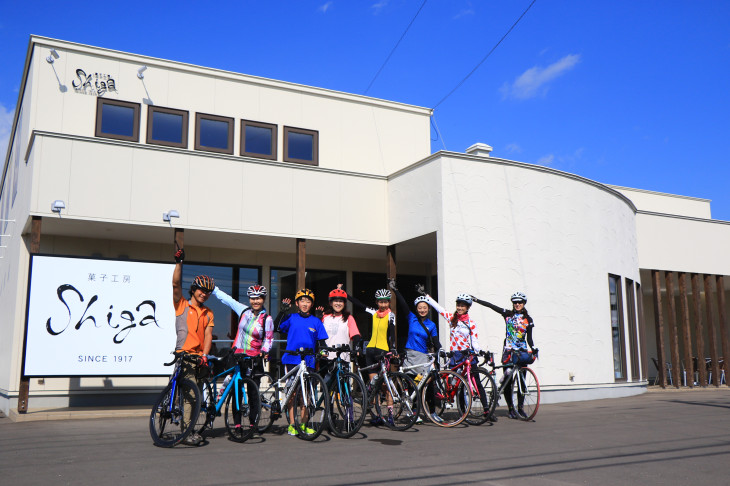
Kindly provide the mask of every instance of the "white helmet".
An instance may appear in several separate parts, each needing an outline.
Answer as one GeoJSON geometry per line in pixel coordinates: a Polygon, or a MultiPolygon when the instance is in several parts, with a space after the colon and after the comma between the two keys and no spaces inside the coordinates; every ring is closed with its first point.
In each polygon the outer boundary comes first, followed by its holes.
{"type": "Polygon", "coordinates": [[[457,302],[462,301],[466,303],[470,306],[473,304],[472,296],[468,294],[464,293],[461,293],[457,295],[456,300],[457,302]]]}
{"type": "Polygon", "coordinates": [[[376,300],[390,300],[392,296],[390,290],[384,289],[380,289],[375,292],[375,296],[376,300]]]}
{"type": "Polygon", "coordinates": [[[247,296],[250,297],[265,297],[267,294],[267,290],[265,286],[261,285],[252,285],[248,287],[247,292],[247,296]]]}
{"type": "Polygon", "coordinates": [[[422,302],[427,303],[428,303],[427,298],[424,296],[418,296],[414,301],[414,305],[416,305],[422,302]]]}
{"type": "Polygon", "coordinates": [[[513,302],[519,302],[521,301],[526,303],[527,299],[526,295],[523,293],[518,291],[513,294],[512,293],[511,300],[513,302]]]}

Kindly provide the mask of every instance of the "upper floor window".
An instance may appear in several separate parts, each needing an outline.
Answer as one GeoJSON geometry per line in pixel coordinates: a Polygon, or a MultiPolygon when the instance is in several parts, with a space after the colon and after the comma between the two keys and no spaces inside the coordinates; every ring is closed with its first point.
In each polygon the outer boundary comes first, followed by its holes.
{"type": "Polygon", "coordinates": [[[291,162],[304,163],[314,165],[318,165],[318,131],[289,127],[284,126],[284,161],[291,162]]]}
{"type": "Polygon", "coordinates": [[[241,155],[247,155],[262,158],[276,160],[277,156],[277,126],[273,124],[269,124],[245,120],[241,120],[241,155]]]}
{"type": "Polygon", "coordinates": [[[229,154],[233,154],[233,128],[234,122],[233,118],[197,113],[196,118],[195,143],[195,149],[213,152],[229,154]]]}
{"type": "Polygon", "coordinates": [[[158,107],[149,105],[148,109],[147,132],[147,143],[183,148],[187,148],[188,130],[188,112],[174,109],[158,107]]]}
{"type": "Polygon", "coordinates": [[[97,108],[95,136],[116,139],[138,142],[139,138],[140,110],[140,105],[141,104],[102,98],[97,98],[97,108]]]}

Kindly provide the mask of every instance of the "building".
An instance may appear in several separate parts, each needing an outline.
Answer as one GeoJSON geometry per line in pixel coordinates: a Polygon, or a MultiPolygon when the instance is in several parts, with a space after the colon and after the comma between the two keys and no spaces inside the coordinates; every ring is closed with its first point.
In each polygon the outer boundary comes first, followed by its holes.
{"type": "MultiPolygon", "coordinates": [[[[39,37],[31,37],[1,186],[0,333],[0,403],[4,411],[34,407],[148,402],[166,381],[158,353],[174,347],[164,331],[173,240],[184,244],[187,254],[185,280],[198,273],[212,274],[221,288],[242,300],[248,284],[259,281],[271,289],[266,306],[275,313],[281,299],[305,284],[322,297],[339,282],[365,302],[392,275],[404,290],[421,281],[448,308],[457,293],[468,292],[506,307],[514,290],[527,292],[541,358],[535,365],[543,390],[543,401],[576,400],[643,393],[654,373],[646,362],[656,355],[660,364],[674,356],[676,322],[669,322],[656,311],[672,301],[665,290],[687,299],[674,280],[689,272],[708,276],[698,308],[706,325],[692,328],[690,344],[705,336],[699,355],[727,356],[725,285],[722,275],[730,274],[730,259],[720,251],[730,242],[730,225],[710,219],[709,201],[605,185],[554,169],[492,157],[488,145],[476,144],[463,153],[430,152],[429,109],[39,37]],[[143,282],[160,282],[156,307],[128,309],[106,299],[136,298],[143,282]],[[53,292],[41,286],[55,286],[77,271],[100,299],[92,299],[86,290],[53,292]],[[94,335],[104,334],[105,343],[129,347],[97,349],[94,335]],[[60,334],[65,341],[60,347],[47,339],[60,334]],[[139,264],[143,278],[129,276],[139,264]]],[[[473,307],[481,344],[499,353],[505,332],[501,317],[486,308],[473,307]]],[[[216,306],[216,332],[222,340],[235,323],[226,307],[216,306]]],[[[446,322],[440,324],[441,342],[449,340],[446,322]]],[[[369,323],[361,319],[361,331],[367,339],[369,323]]],[[[399,341],[408,332],[399,325],[399,341]]],[[[681,349],[698,349],[681,341],[681,349]]]]}

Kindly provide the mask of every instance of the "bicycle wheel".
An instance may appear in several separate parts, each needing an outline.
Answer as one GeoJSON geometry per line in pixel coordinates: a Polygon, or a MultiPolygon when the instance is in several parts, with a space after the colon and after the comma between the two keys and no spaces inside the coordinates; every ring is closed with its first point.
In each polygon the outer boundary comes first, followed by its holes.
{"type": "Polygon", "coordinates": [[[169,383],[158,397],[152,408],[149,427],[151,436],[155,445],[162,447],[172,447],[178,444],[194,430],[200,409],[200,394],[197,385],[188,379],[179,379],[174,382],[169,383]],[[187,414],[189,417],[188,421],[184,420],[187,414]],[[174,391],[172,384],[176,384],[174,391]]]}
{"type": "Polygon", "coordinates": [[[201,399],[200,412],[196,421],[195,431],[199,434],[201,434],[207,429],[211,428],[215,418],[216,414],[215,410],[216,406],[216,398],[212,390],[211,384],[207,381],[205,381],[202,386],[201,393],[201,399]]]}
{"type": "Polygon", "coordinates": [[[533,419],[537,413],[539,407],[540,395],[539,382],[534,372],[529,367],[524,367],[518,370],[522,378],[515,376],[513,381],[512,392],[512,397],[513,403],[517,402],[518,413],[519,418],[525,421],[529,421],[533,419]],[[524,411],[526,418],[519,415],[520,410],[524,411]]]}
{"type": "Polygon", "coordinates": [[[327,387],[322,377],[315,373],[310,373],[305,376],[304,381],[304,391],[298,383],[292,406],[301,407],[294,410],[294,425],[298,432],[297,436],[301,439],[310,441],[315,439],[320,435],[328,420],[330,403],[328,398],[327,387]]]}
{"type": "Polygon", "coordinates": [[[227,431],[231,440],[238,442],[244,442],[252,437],[258,428],[256,423],[260,408],[259,404],[258,389],[255,383],[250,378],[246,377],[241,379],[238,385],[238,393],[236,393],[236,387],[232,387],[226,399],[225,414],[225,423],[227,431]]]}
{"type": "Polygon", "coordinates": [[[339,375],[339,379],[333,384],[333,389],[329,390],[330,398],[330,412],[328,416],[331,431],[336,436],[342,438],[352,437],[363,425],[366,415],[366,402],[367,398],[364,383],[360,377],[350,372],[344,372],[339,375]]]}
{"type": "Polygon", "coordinates": [[[257,428],[259,435],[268,431],[276,420],[281,416],[280,404],[278,399],[278,395],[274,380],[270,374],[265,373],[260,377],[259,394],[261,405],[257,428]]]}
{"type": "Polygon", "coordinates": [[[403,373],[395,372],[388,372],[388,378],[391,382],[393,394],[392,399],[392,416],[388,407],[388,397],[389,391],[385,383],[380,391],[381,395],[380,405],[380,415],[385,421],[386,425],[393,429],[402,431],[410,428],[415,422],[418,417],[419,411],[419,402],[415,383],[410,377],[403,373]]]}
{"type": "Polygon", "coordinates": [[[486,422],[496,405],[497,393],[497,388],[493,378],[486,369],[479,367],[472,375],[473,382],[471,387],[472,391],[472,404],[471,411],[465,420],[471,425],[480,425],[486,422]],[[477,380],[483,389],[485,395],[483,400],[479,390],[479,386],[475,387],[477,380]]]}
{"type": "Polygon", "coordinates": [[[465,379],[459,374],[450,370],[442,370],[434,374],[430,374],[421,391],[421,404],[429,420],[437,425],[444,427],[452,427],[461,423],[468,415],[472,405],[472,399],[469,387],[465,379]],[[433,414],[430,410],[429,399],[433,400],[433,414]]]}

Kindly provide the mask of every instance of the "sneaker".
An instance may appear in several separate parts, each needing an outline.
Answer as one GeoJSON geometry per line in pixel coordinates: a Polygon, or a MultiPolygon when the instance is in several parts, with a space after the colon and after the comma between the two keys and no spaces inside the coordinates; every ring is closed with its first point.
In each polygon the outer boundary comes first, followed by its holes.
{"type": "Polygon", "coordinates": [[[511,419],[518,419],[519,417],[515,411],[514,409],[510,408],[508,412],[508,417],[511,419]]]}
{"type": "Polygon", "coordinates": [[[384,422],[382,418],[377,416],[375,417],[373,417],[370,421],[370,425],[375,426],[379,426],[384,424],[384,422]]]}
{"type": "Polygon", "coordinates": [[[395,426],[394,421],[392,410],[390,412],[389,410],[388,416],[386,420],[388,425],[392,427],[394,427],[395,426]]]}
{"type": "Polygon", "coordinates": [[[297,436],[298,434],[298,432],[294,425],[289,425],[287,431],[288,435],[293,436],[297,436]]]}
{"type": "Polygon", "coordinates": [[[308,427],[304,424],[301,424],[300,428],[301,432],[306,433],[304,434],[310,435],[314,434],[316,432],[315,430],[308,427]]]}
{"type": "Polygon", "coordinates": [[[525,413],[524,409],[520,408],[518,408],[517,412],[520,417],[525,420],[528,418],[526,413],[525,413]]]}
{"type": "MultiPolygon", "coordinates": [[[[488,421],[494,423],[498,421],[497,417],[492,413],[493,414],[489,414],[487,418],[488,421]]],[[[484,414],[488,414],[488,412],[484,414]]]]}
{"type": "Polygon", "coordinates": [[[423,423],[423,420],[420,415],[419,415],[414,423],[419,424],[423,423]]]}
{"type": "Polygon", "coordinates": [[[195,446],[199,445],[202,441],[203,439],[199,434],[194,432],[186,437],[182,442],[183,444],[188,445],[195,446]]]}
{"type": "Polygon", "coordinates": [[[432,413],[434,414],[431,414],[431,418],[437,423],[443,423],[443,421],[436,413],[432,413]]]}

